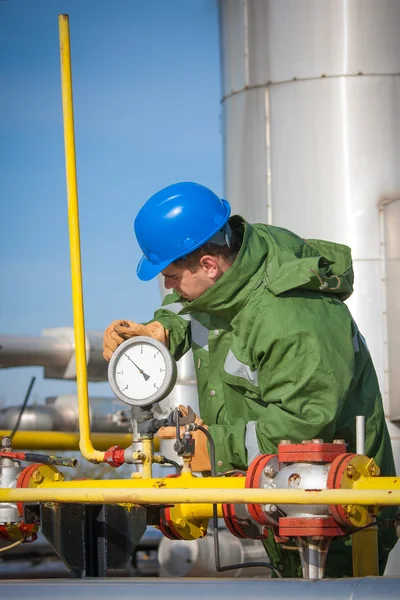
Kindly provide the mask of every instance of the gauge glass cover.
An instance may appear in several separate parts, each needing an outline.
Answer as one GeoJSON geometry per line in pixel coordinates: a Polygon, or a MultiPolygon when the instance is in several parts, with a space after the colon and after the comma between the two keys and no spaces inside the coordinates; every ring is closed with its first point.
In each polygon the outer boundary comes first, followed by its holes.
{"type": "Polygon", "coordinates": [[[136,406],[146,406],[161,400],[170,393],[176,381],[176,363],[166,347],[159,341],[148,337],[140,336],[127,340],[115,350],[110,361],[108,374],[110,385],[115,395],[125,403],[136,406]]]}

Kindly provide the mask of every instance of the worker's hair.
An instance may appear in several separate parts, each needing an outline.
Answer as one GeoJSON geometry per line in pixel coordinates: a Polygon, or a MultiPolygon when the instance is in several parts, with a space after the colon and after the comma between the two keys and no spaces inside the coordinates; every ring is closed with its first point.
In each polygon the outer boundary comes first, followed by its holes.
{"type": "Polygon", "coordinates": [[[230,240],[230,245],[224,245],[222,246],[211,242],[207,242],[197,249],[190,253],[185,257],[178,259],[172,263],[175,266],[188,268],[193,273],[197,271],[199,267],[199,263],[201,258],[206,255],[215,256],[222,256],[231,265],[235,260],[239,252],[242,243],[243,235],[243,230],[241,226],[237,228],[232,228],[232,234],[230,240]]]}

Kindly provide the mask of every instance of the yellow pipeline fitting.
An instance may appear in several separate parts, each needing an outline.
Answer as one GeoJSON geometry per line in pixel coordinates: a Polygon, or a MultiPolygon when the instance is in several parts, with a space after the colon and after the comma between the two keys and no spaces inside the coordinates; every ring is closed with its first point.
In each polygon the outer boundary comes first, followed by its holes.
{"type": "MultiPolygon", "coordinates": [[[[375,479],[377,483],[377,489],[385,489],[382,485],[382,478],[376,479],[379,474],[379,469],[374,460],[362,455],[354,455],[343,474],[340,484],[342,490],[365,490],[365,482],[375,479]]],[[[349,521],[354,527],[361,528],[373,523],[378,509],[374,510],[369,507],[359,505],[353,502],[350,504],[346,504],[344,508],[349,521]]],[[[390,480],[393,485],[393,478],[384,478],[390,480]]]]}

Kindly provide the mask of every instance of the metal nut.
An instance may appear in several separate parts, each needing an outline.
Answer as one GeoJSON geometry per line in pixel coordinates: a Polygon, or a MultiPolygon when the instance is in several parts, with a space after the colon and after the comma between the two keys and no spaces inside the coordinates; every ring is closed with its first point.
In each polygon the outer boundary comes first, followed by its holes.
{"type": "Polygon", "coordinates": [[[312,443],[316,444],[320,444],[324,443],[324,440],[320,438],[316,438],[318,439],[312,439],[312,443]]]}
{"type": "Polygon", "coordinates": [[[272,466],[266,466],[264,470],[264,474],[272,478],[276,476],[277,470],[272,466]]]}
{"type": "Polygon", "coordinates": [[[264,507],[265,512],[270,513],[270,514],[275,513],[278,511],[278,507],[276,505],[272,504],[265,504],[264,507]]]}
{"type": "Polygon", "coordinates": [[[44,479],[43,475],[39,472],[36,472],[33,479],[34,479],[34,482],[38,484],[42,483],[44,479]]]}
{"type": "Polygon", "coordinates": [[[375,477],[379,476],[380,472],[380,470],[379,466],[375,464],[371,464],[368,468],[368,470],[369,474],[373,477],[375,477]]]}
{"type": "Polygon", "coordinates": [[[357,472],[357,470],[354,465],[350,463],[349,465],[348,463],[346,470],[346,474],[349,478],[353,478],[357,472]]]}
{"type": "Polygon", "coordinates": [[[333,439],[333,444],[345,444],[345,440],[343,439],[335,439],[334,441],[333,439]]]}
{"type": "Polygon", "coordinates": [[[354,516],[357,512],[357,508],[353,505],[347,505],[345,508],[346,513],[350,516],[354,516]]]}
{"type": "Polygon", "coordinates": [[[284,444],[283,445],[291,444],[291,441],[289,440],[282,440],[278,443],[280,444],[284,444]]]}

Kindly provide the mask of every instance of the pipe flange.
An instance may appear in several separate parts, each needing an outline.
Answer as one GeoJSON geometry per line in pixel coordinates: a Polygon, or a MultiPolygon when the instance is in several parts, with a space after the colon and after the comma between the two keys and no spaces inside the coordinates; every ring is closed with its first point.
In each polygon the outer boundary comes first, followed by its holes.
{"type": "MultiPolygon", "coordinates": [[[[369,477],[373,475],[379,475],[379,468],[374,461],[366,456],[346,453],[339,456],[334,460],[329,470],[327,485],[327,489],[353,489],[357,486],[355,484],[361,477],[369,477]]],[[[367,507],[360,505],[348,505],[329,505],[330,512],[336,521],[342,526],[349,528],[360,528],[365,527],[373,523],[375,519],[375,514],[369,511],[367,507]]]]}
{"type": "MultiPolygon", "coordinates": [[[[246,510],[246,506],[242,504],[228,504],[224,503],[222,506],[222,511],[225,524],[228,530],[236,537],[248,539],[266,539],[268,536],[268,532],[267,528],[258,524],[253,522],[249,517],[246,510]]],[[[235,477],[245,477],[245,475],[240,473],[232,475],[235,477]]]]}
{"type": "MultiPolygon", "coordinates": [[[[23,469],[17,480],[16,488],[33,488],[40,487],[45,480],[50,481],[64,481],[64,476],[54,465],[37,464],[33,464],[23,469]]],[[[19,513],[23,517],[23,502],[18,502],[17,505],[19,513]]]]}
{"type": "MultiPolygon", "coordinates": [[[[279,471],[279,464],[278,457],[275,453],[274,455],[260,455],[252,462],[248,469],[246,477],[245,487],[253,489],[258,488],[268,489],[269,488],[274,489],[275,485],[273,482],[274,475],[279,471]],[[266,474],[270,471],[270,475],[266,474]]],[[[251,519],[258,523],[272,527],[278,527],[279,517],[278,510],[272,510],[277,507],[273,505],[247,504],[247,512],[251,519]]]]}

